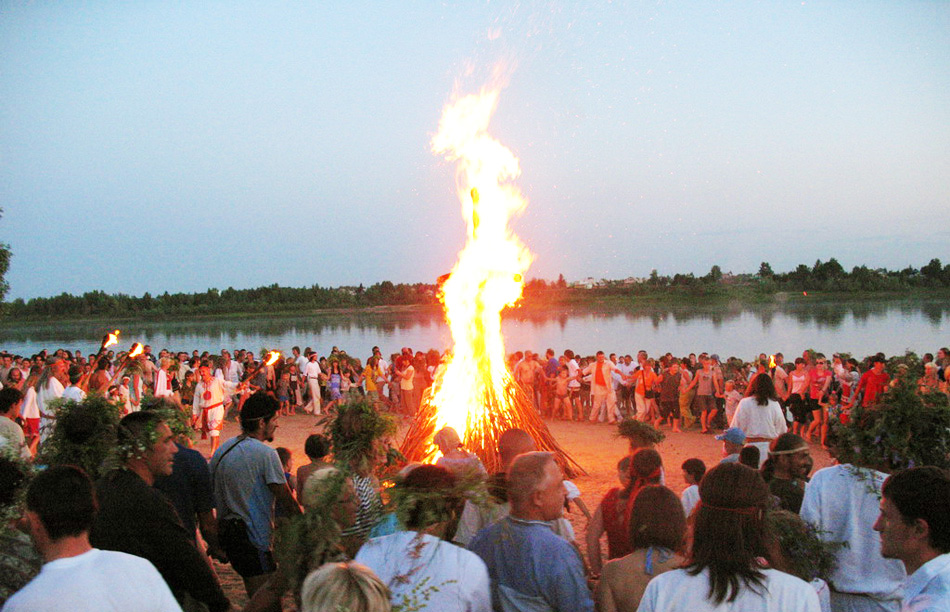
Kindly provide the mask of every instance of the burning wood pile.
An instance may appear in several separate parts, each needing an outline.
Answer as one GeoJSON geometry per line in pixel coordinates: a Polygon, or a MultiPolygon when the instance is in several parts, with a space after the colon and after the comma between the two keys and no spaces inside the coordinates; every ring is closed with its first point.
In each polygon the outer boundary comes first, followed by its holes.
{"type": "Polygon", "coordinates": [[[501,311],[516,304],[521,297],[525,274],[533,256],[508,226],[509,219],[523,211],[527,202],[512,181],[521,173],[518,160],[512,152],[486,132],[498,101],[498,88],[458,98],[444,109],[438,134],[432,140],[433,151],[456,163],[458,190],[468,231],[467,241],[454,268],[441,287],[440,296],[455,345],[436,374],[434,383],[425,393],[419,414],[408,432],[400,451],[411,461],[431,462],[438,458],[438,451],[431,442],[435,431],[449,425],[459,433],[466,449],[476,453],[490,472],[498,470],[497,439],[508,428],[522,428],[535,438],[539,450],[552,451],[567,475],[583,473],[583,469],[560,448],[538,414],[532,400],[514,381],[506,366],[504,341],[501,331],[501,311]]]}

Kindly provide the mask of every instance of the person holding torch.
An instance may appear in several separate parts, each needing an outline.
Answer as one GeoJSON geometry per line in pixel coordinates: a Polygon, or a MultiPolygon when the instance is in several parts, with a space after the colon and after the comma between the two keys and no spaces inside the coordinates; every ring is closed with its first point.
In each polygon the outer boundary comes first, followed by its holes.
{"type": "Polygon", "coordinates": [[[203,439],[211,438],[211,455],[216,451],[220,443],[220,433],[223,427],[225,414],[224,403],[226,396],[238,393],[246,387],[247,383],[235,383],[212,376],[211,368],[203,364],[198,370],[198,381],[195,389],[192,414],[193,418],[193,426],[201,429],[203,439]]]}

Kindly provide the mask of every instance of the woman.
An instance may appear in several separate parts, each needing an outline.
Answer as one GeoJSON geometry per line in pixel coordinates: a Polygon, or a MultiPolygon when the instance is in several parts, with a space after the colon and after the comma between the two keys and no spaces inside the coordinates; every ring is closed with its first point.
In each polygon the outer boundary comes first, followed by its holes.
{"type": "Polygon", "coordinates": [[[812,413],[813,420],[807,431],[802,437],[808,442],[812,442],[812,437],[817,431],[822,448],[826,448],[826,441],[828,429],[828,415],[827,406],[829,391],[833,376],[827,365],[827,359],[819,353],[816,363],[816,367],[809,371],[809,407],[812,413]]]}
{"type": "Polygon", "coordinates": [[[399,394],[401,411],[404,416],[413,416],[415,413],[413,405],[414,395],[414,378],[415,370],[409,358],[402,354],[398,359],[395,369],[395,373],[399,381],[399,394]]]}
{"type": "Polygon", "coordinates": [[[599,612],[635,612],[649,581],[658,574],[680,567],[685,560],[682,554],[686,537],[686,517],[680,500],[672,491],[662,485],[651,485],[642,489],[634,498],[629,529],[629,538],[634,551],[625,557],[608,562],[604,567],[602,578],[597,587],[596,598],[599,612]]]}
{"type": "Polygon", "coordinates": [[[701,413],[701,433],[709,433],[711,425],[717,413],[716,399],[722,392],[718,378],[712,370],[712,360],[705,357],[702,361],[702,369],[697,372],[687,388],[687,392],[695,387],[696,393],[694,401],[701,413]]]}
{"type": "Polygon", "coordinates": [[[775,438],[787,432],[787,423],[780,405],[777,399],[773,381],[766,373],[755,377],[748,387],[746,397],[741,400],[738,405],[730,427],[739,427],[746,435],[746,443],[756,445],[760,450],[760,457],[764,459],[768,455],[769,445],[775,438]]]}
{"type": "Polygon", "coordinates": [[[487,477],[487,472],[477,455],[466,450],[462,446],[462,441],[454,428],[447,426],[437,432],[433,438],[433,444],[437,446],[442,456],[437,460],[436,464],[449,470],[458,477],[466,477],[477,476],[483,478],[487,477]]]}
{"type": "Polygon", "coordinates": [[[639,607],[639,612],[654,612],[680,610],[694,612],[712,611],[803,612],[820,612],[818,596],[813,588],[801,579],[767,567],[769,537],[763,516],[770,500],[769,490],[756,471],[736,463],[719,464],[707,473],[700,484],[700,501],[694,514],[693,545],[686,566],[657,575],[647,586],[639,607]]]}
{"type": "Polygon", "coordinates": [[[632,552],[629,536],[629,520],[632,515],[633,501],[640,489],[648,485],[659,484],[662,476],[662,461],[658,452],[651,448],[640,448],[631,457],[623,459],[618,465],[619,477],[624,489],[616,488],[612,489],[607,493],[588,524],[586,542],[591,572],[595,577],[601,573],[602,565],[600,539],[606,532],[608,540],[608,559],[620,558],[632,552]],[[629,464],[629,472],[623,469],[625,464],[629,464]]]}

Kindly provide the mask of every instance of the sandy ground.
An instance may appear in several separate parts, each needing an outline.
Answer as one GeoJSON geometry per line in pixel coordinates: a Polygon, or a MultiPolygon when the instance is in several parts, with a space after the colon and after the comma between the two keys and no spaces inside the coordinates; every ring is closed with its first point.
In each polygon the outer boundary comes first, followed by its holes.
{"type": "MultiPolygon", "coordinates": [[[[616,436],[616,425],[577,423],[550,420],[546,423],[556,439],[587,471],[587,475],[575,478],[574,482],[582,492],[582,498],[592,514],[606,492],[618,484],[616,476],[616,464],[628,451],[628,442],[616,436]]],[[[665,467],[666,484],[678,494],[686,487],[680,466],[686,459],[694,457],[702,459],[710,469],[722,457],[722,445],[713,436],[699,433],[698,424],[696,429],[677,434],[666,431],[667,437],[658,447],[665,467]]],[[[280,418],[273,445],[286,447],[292,451],[295,462],[294,472],[298,464],[307,462],[302,448],[308,435],[321,431],[315,425],[317,418],[310,416],[298,415],[280,418]]],[[[215,568],[232,602],[239,610],[247,600],[241,580],[228,565],[215,563],[215,568]]],[[[568,518],[572,522],[582,549],[586,530],[586,518],[572,505],[568,518]]],[[[812,455],[815,461],[815,470],[831,465],[832,461],[827,452],[812,444],[812,455]]],[[[223,440],[239,434],[237,424],[228,422],[225,427],[223,440]]],[[[196,448],[207,455],[210,445],[208,441],[197,441],[196,448]]]]}

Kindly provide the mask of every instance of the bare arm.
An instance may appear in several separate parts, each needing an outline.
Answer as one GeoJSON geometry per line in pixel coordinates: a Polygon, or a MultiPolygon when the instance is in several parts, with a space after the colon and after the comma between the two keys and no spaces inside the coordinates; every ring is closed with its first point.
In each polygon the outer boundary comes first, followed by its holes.
{"type": "Polygon", "coordinates": [[[596,610],[599,612],[617,612],[616,604],[614,600],[612,591],[610,588],[608,576],[601,576],[596,588],[595,596],[596,610]]]}
{"type": "Polygon", "coordinates": [[[588,524],[586,535],[587,554],[592,574],[599,575],[602,569],[602,560],[600,546],[600,539],[604,532],[602,509],[602,504],[597,509],[588,524]]]}
{"type": "Polygon", "coordinates": [[[198,513],[198,524],[201,535],[204,540],[208,545],[207,554],[211,557],[221,562],[227,562],[227,558],[226,554],[220,546],[218,536],[218,531],[217,522],[214,515],[214,511],[210,511],[198,513]]]}
{"type": "Polygon", "coordinates": [[[267,485],[274,496],[276,502],[284,511],[287,515],[292,516],[301,514],[300,506],[294,498],[291,490],[288,484],[285,482],[278,484],[271,483],[267,485]]]}

